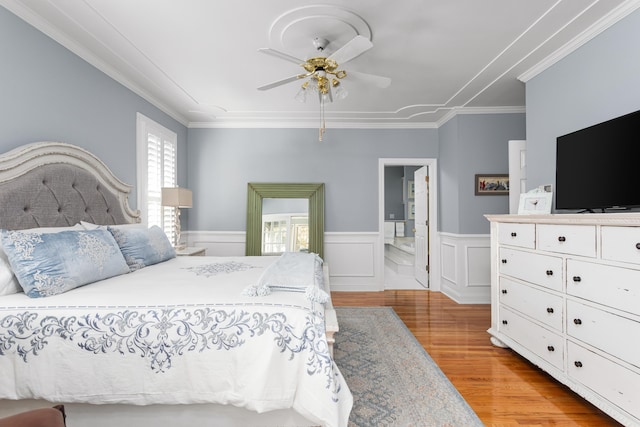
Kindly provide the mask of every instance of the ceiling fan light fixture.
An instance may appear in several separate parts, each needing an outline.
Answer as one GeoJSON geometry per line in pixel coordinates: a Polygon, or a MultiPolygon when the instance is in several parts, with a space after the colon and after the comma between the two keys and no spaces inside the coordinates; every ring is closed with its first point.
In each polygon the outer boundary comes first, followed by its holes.
{"type": "MultiPolygon", "coordinates": [[[[312,40],[318,56],[303,60],[287,54],[271,49],[265,48],[260,51],[300,65],[306,72],[259,87],[258,90],[266,90],[301,79],[305,79],[294,98],[301,102],[305,102],[309,92],[318,95],[320,106],[320,119],[319,140],[322,141],[322,137],[325,130],[325,102],[333,102],[334,95],[337,100],[341,100],[347,97],[348,92],[342,85],[340,80],[347,77],[347,72],[338,68],[340,63],[344,64],[368,50],[373,46],[368,37],[362,35],[358,35],[330,55],[324,56],[323,52],[329,43],[326,39],[317,37],[312,40]]],[[[391,83],[389,78],[356,72],[352,75],[357,79],[365,79],[371,87],[386,88],[391,83]]]]}
{"type": "Polygon", "coordinates": [[[337,100],[341,100],[345,99],[348,95],[348,91],[342,86],[344,85],[337,84],[339,85],[334,85],[335,91],[335,97],[337,100]]]}
{"type": "Polygon", "coordinates": [[[307,93],[307,87],[309,83],[309,81],[305,81],[307,82],[304,82],[295,96],[294,99],[302,103],[306,103],[307,93]]]}

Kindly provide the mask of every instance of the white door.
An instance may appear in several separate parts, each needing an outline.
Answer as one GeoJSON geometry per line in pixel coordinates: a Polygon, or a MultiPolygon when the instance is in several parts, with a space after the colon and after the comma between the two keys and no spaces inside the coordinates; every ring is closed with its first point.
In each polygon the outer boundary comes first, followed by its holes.
{"type": "Polygon", "coordinates": [[[509,159],[509,213],[513,214],[517,214],[518,210],[520,194],[526,192],[526,140],[510,140],[508,145],[509,159]]]}
{"type": "Polygon", "coordinates": [[[416,280],[425,287],[429,287],[429,256],[428,213],[429,185],[428,169],[426,165],[414,172],[415,194],[415,258],[414,262],[415,276],[416,280]]]}

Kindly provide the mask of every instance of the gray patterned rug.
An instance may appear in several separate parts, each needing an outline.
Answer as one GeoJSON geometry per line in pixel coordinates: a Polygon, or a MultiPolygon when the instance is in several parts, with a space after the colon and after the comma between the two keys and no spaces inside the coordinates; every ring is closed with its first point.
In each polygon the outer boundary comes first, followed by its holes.
{"type": "Polygon", "coordinates": [[[461,427],[483,426],[481,421],[400,319],[391,307],[336,307],[340,330],[336,335],[334,358],[354,396],[354,405],[349,422],[349,427],[448,427],[452,426],[461,427]]]}

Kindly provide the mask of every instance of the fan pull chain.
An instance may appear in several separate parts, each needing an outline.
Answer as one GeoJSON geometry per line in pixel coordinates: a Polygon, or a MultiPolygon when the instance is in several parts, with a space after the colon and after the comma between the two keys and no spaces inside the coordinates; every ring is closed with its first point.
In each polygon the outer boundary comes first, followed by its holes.
{"type": "Polygon", "coordinates": [[[320,103],[320,119],[319,138],[319,142],[323,142],[323,135],[326,129],[325,115],[324,100],[321,96],[320,103]]]}

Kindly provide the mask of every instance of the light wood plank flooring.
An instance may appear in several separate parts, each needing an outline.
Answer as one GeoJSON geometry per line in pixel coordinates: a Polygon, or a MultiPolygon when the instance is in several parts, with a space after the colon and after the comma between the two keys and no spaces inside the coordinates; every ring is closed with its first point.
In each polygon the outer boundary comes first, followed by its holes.
{"type": "Polygon", "coordinates": [[[332,292],[334,306],[391,306],[482,420],[486,426],[621,426],[617,422],[511,350],[492,346],[486,331],[490,325],[490,305],[462,305],[456,303],[440,292],[420,291],[353,292],[332,292]]]}

